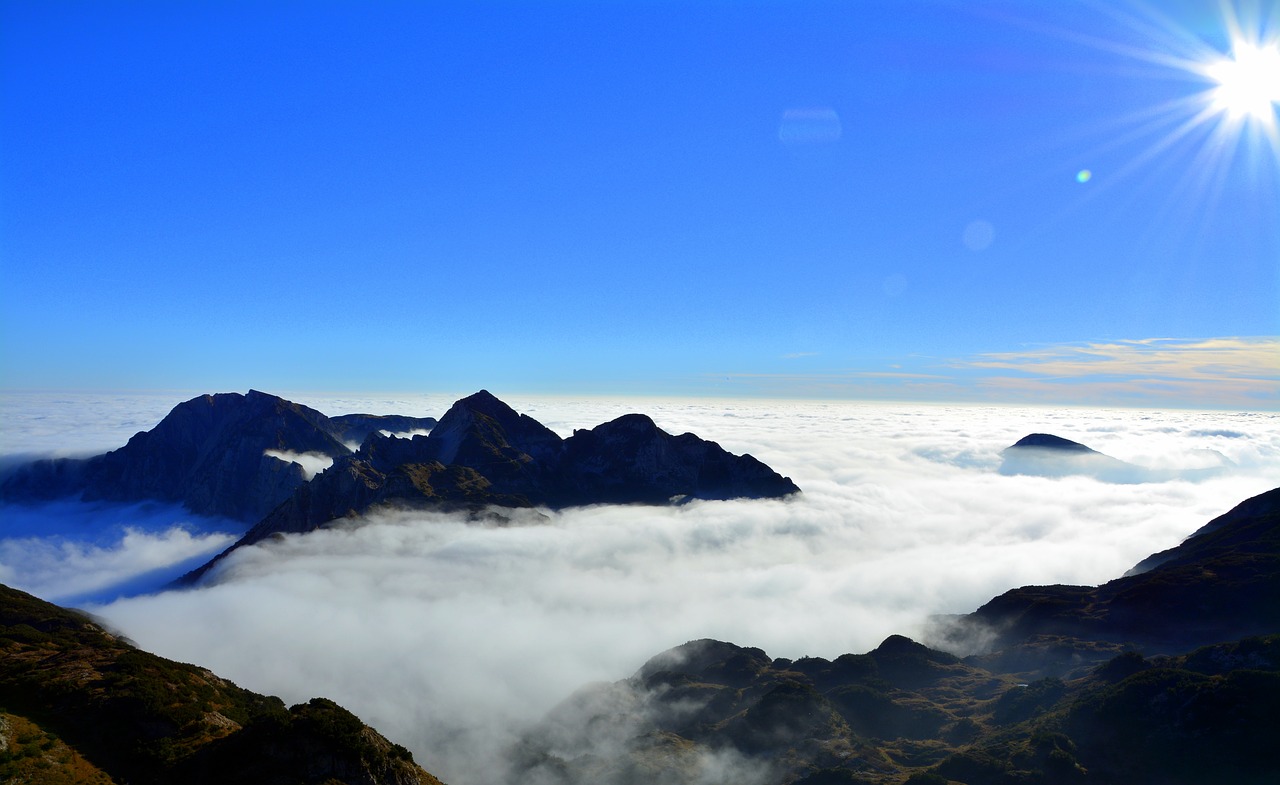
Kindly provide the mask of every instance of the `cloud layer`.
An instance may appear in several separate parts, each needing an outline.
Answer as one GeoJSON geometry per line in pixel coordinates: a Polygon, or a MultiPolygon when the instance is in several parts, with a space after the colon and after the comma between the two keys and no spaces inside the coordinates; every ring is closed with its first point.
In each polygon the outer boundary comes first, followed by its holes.
{"type": "MultiPolygon", "coordinates": [[[[494,393],[564,435],[631,411],[644,411],[670,432],[692,431],[735,452],[749,452],[796,481],[805,493],[789,501],[696,503],[677,508],[615,507],[514,515],[507,526],[476,526],[442,514],[383,514],[364,526],[280,538],[237,552],[205,588],[122,600],[93,609],[149,650],[209,667],[244,686],[299,702],[319,694],[336,699],[415,752],[426,767],[456,785],[494,781],[492,762],[521,729],[586,682],[627,677],[651,655],[692,638],[715,637],[793,657],[867,651],[892,632],[919,636],[930,614],[966,612],[1007,588],[1030,583],[1098,583],[1119,575],[1149,553],[1169,547],[1217,514],[1273,485],[1280,465],[1280,416],[1265,414],[828,403],[518,398],[494,393]],[[1204,467],[1209,450],[1230,462],[1231,470],[1213,476],[1124,485],[1083,477],[1046,478],[999,475],[1000,450],[1030,432],[1052,432],[1132,463],[1178,473],[1204,467]]],[[[403,411],[439,417],[449,400],[294,397],[327,413],[403,411]]],[[[76,568],[87,575],[96,570],[91,553],[76,568]]]]}
{"type": "Polygon", "coordinates": [[[60,604],[99,602],[157,589],[225,549],[242,533],[243,525],[233,521],[195,516],[176,506],[163,504],[123,504],[66,501],[42,504],[0,506],[0,582],[60,604]]]}

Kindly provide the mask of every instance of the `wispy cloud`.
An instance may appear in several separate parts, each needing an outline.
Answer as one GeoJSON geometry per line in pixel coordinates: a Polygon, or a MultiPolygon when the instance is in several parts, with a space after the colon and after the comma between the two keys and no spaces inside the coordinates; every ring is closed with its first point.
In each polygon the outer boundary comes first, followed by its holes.
{"type": "Polygon", "coordinates": [[[957,362],[957,367],[1000,368],[1060,378],[1096,377],[1100,376],[1197,381],[1230,379],[1280,381],[1280,337],[1228,337],[1204,339],[1177,339],[1165,338],[1052,345],[1023,351],[987,353],[970,360],[957,362]]]}
{"type": "Polygon", "coordinates": [[[1137,402],[1143,400],[1160,404],[1274,406],[1280,403],[1280,337],[1229,337],[1204,339],[1176,339],[1164,338],[1052,345],[1019,351],[990,353],[952,362],[952,367],[961,370],[996,370],[1010,373],[979,377],[976,382],[985,389],[1027,397],[1049,396],[1069,390],[1082,402],[1137,402]]]}
{"type": "Polygon", "coordinates": [[[806,373],[768,372],[733,372],[715,375],[752,393],[782,397],[815,397],[968,402],[972,401],[1061,404],[1270,409],[1280,407],[1280,336],[1192,339],[1156,338],[1043,345],[1015,351],[993,352],[958,358],[911,357],[883,368],[844,368],[806,373]]]}

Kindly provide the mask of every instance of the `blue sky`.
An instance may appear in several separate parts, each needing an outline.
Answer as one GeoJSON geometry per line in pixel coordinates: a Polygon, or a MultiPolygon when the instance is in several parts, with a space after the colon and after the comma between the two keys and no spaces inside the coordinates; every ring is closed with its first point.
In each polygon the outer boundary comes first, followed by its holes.
{"type": "Polygon", "coordinates": [[[531,392],[808,396],[1276,408],[1280,377],[1280,148],[1273,103],[1254,116],[1216,111],[1209,65],[1232,54],[1232,30],[1265,47],[1280,35],[1275,4],[1030,2],[652,2],[360,3],[3,3],[0,24],[0,387],[15,389],[518,390],[531,392]]]}

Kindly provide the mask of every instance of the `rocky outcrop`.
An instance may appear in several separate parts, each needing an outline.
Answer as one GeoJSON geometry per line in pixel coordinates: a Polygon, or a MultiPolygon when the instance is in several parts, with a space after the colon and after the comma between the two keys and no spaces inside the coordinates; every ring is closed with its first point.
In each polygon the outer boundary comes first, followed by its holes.
{"type": "MultiPolygon", "coordinates": [[[[233,782],[314,785],[440,785],[439,781],[416,764],[408,750],[387,740],[336,703],[318,698],[288,709],[278,698],[254,694],[196,666],[178,663],[138,650],[81,614],[62,609],[26,594],[0,585],[0,706],[39,729],[44,751],[65,745],[73,755],[36,754],[34,782],[86,782],[83,760],[91,761],[100,777],[94,781],[162,785],[181,782],[196,785],[233,782]]],[[[0,761],[0,774],[7,776],[23,770],[21,756],[9,754],[0,761]]]]}

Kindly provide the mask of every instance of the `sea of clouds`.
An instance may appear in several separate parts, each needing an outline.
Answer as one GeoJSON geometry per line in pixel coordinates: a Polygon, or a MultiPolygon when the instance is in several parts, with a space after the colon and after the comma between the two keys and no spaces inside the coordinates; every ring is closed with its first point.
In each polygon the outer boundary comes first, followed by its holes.
{"type": "MultiPolygon", "coordinates": [[[[995,595],[1024,584],[1105,582],[1239,503],[1280,483],[1280,414],[795,401],[631,400],[505,396],[501,398],[565,436],[628,412],[642,411],[671,433],[691,431],[736,453],[750,453],[799,484],[802,495],[783,501],[698,502],[674,508],[612,507],[516,513],[507,525],[471,524],[455,516],[425,513],[376,514],[364,524],[286,537],[239,550],[198,590],[154,592],[161,579],[220,551],[244,526],[154,506],[60,504],[0,508],[0,581],[56,601],[80,603],[144,647],[164,656],[205,666],[245,687],[296,702],[320,695],[335,699],[413,752],[427,768],[454,785],[496,781],[494,762],[523,729],[587,682],[627,678],[650,656],[691,639],[710,637],[763,648],[773,657],[824,656],[865,652],[893,633],[922,637],[930,615],[969,612],[995,595]],[[1158,481],[1115,483],[1084,476],[1050,478],[999,474],[1000,450],[1032,431],[1057,434],[1151,470],[1158,481]]],[[[158,421],[181,396],[10,396],[0,399],[4,454],[84,453],[116,446],[158,421]]],[[[358,412],[440,416],[456,396],[284,396],[331,414],[358,412]]]]}

